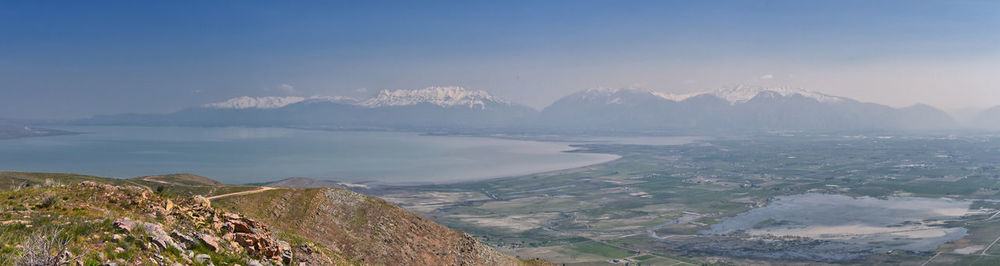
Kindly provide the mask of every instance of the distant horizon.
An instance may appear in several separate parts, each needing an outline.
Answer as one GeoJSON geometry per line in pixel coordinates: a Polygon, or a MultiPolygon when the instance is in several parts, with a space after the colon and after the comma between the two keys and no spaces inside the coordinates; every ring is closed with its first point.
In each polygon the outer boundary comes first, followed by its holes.
{"type": "MultiPolygon", "coordinates": [[[[954,108],[945,108],[926,103],[918,102],[912,104],[900,106],[896,106],[878,102],[872,102],[864,101],[847,96],[832,94],[821,91],[811,90],[807,88],[786,86],[757,86],[741,84],[736,85],[683,93],[672,93],[668,91],[642,87],[631,87],[609,88],[600,87],[596,88],[587,88],[569,93],[539,107],[528,105],[499,96],[502,99],[507,100],[514,104],[518,104],[526,106],[539,111],[564,97],[577,93],[595,89],[604,89],[613,90],[628,89],[649,90],[663,93],[679,95],[692,95],[710,93],[722,89],[741,87],[768,89],[774,89],[778,88],[787,89],[798,89],[838,97],[846,98],[862,102],[878,104],[888,106],[894,108],[902,108],[920,105],[927,105],[944,111],[954,116],[956,112],[981,111],[996,107],[1000,107],[1000,105],[990,106],[974,106],[954,108]]],[[[325,97],[347,97],[356,100],[364,100],[375,96],[382,91],[411,90],[418,90],[423,88],[411,88],[409,89],[382,89],[370,92],[368,95],[360,97],[353,96],[316,94],[310,95],[283,95],[279,94],[271,95],[260,95],[256,96],[248,95],[237,95],[230,97],[202,103],[198,103],[173,111],[177,111],[189,108],[202,107],[244,97],[256,98],[277,97],[281,98],[292,97],[300,97],[304,99],[320,98],[325,97]]],[[[443,85],[441,86],[430,86],[425,88],[445,87],[458,87],[472,91],[484,91],[494,96],[498,96],[489,90],[449,85],[443,85]]]]}
{"type": "MultiPolygon", "coordinates": [[[[983,111],[1000,106],[1000,105],[988,106],[975,106],[952,108],[946,108],[926,103],[918,102],[907,105],[899,106],[890,105],[885,103],[865,101],[847,96],[833,94],[801,87],[752,85],[739,84],[731,86],[726,86],[712,89],[698,90],[682,93],[672,93],[668,91],[642,87],[631,87],[609,88],[602,87],[581,89],[562,96],[542,106],[533,106],[518,102],[498,95],[500,99],[506,100],[514,104],[526,106],[536,111],[540,111],[566,96],[595,89],[620,90],[628,89],[647,90],[679,96],[686,95],[697,95],[711,93],[718,90],[742,87],[750,88],[771,89],[794,89],[823,94],[836,97],[846,98],[865,103],[871,103],[888,106],[894,108],[903,108],[922,105],[930,106],[945,112],[954,118],[960,120],[966,119],[983,111]]],[[[165,114],[192,108],[203,108],[213,104],[219,104],[245,97],[256,99],[269,98],[301,98],[305,100],[316,99],[321,99],[325,97],[345,97],[346,99],[363,100],[376,96],[380,91],[414,90],[442,87],[457,87],[472,91],[484,91],[492,95],[498,96],[489,90],[472,88],[461,86],[430,86],[423,88],[399,89],[383,89],[372,91],[367,95],[359,97],[355,96],[315,94],[311,95],[263,94],[259,95],[236,95],[226,98],[210,100],[206,102],[192,103],[188,106],[182,106],[177,109],[158,112],[134,112],[100,113],[77,117],[43,118],[37,118],[9,117],[0,115],[0,119],[23,120],[66,120],[83,119],[101,115],[112,115],[132,113],[139,114],[165,114]]]]}
{"type": "Polygon", "coordinates": [[[80,118],[98,114],[167,112],[238,96],[288,96],[337,95],[363,97],[381,89],[413,89],[434,86],[457,86],[485,90],[500,97],[538,109],[569,93],[589,88],[638,87],[679,94],[742,84],[797,87],[899,108],[921,103],[947,110],[1000,106],[1000,17],[1000,1],[806,1],[776,0],[754,1],[654,2],[586,0],[533,3],[441,1],[435,2],[328,3],[218,2],[191,3],[85,2],[0,2],[0,77],[0,117],[36,119],[80,118]]]}

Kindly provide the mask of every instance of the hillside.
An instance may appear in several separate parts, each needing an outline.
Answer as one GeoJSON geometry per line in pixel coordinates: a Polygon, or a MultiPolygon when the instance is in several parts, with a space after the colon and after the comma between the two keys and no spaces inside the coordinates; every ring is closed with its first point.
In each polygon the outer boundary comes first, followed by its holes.
{"type": "Polygon", "coordinates": [[[981,111],[973,117],[970,121],[973,127],[981,129],[992,130],[1000,130],[1000,106],[996,106],[991,108],[981,111]]]}
{"type": "Polygon", "coordinates": [[[380,199],[337,188],[315,188],[311,189],[281,189],[252,194],[224,198],[216,202],[217,207],[242,214],[274,226],[277,230],[302,236],[342,253],[348,257],[367,263],[390,265],[458,265],[475,264],[498,265],[518,265],[521,261],[496,251],[467,234],[449,229],[430,220],[409,212],[380,199]]]}
{"type": "Polygon", "coordinates": [[[298,177],[292,177],[288,178],[263,184],[263,185],[275,187],[298,188],[345,188],[342,182],[335,181],[329,180],[319,180],[310,178],[298,177]]]}
{"type": "Polygon", "coordinates": [[[542,263],[533,261],[522,261],[495,251],[467,235],[444,227],[379,199],[340,189],[279,189],[217,184],[214,180],[187,174],[121,179],[67,174],[0,172],[0,197],[5,200],[0,206],[0,263],[8,265],[45,259],[89,265],[106,263],[133,264],[259,265],[263,264],[340,265],[396,264],[427,265],[513,265],[542,263]]]}
{"type": "Polygon", "coordinates": [[[150,176],[146,176],[133,178],[133,179],[158,183],[167,184],[191,186],[223,186],[224,184],[206,177],[185,173],[180,174],[156,175],[150,176]]]}

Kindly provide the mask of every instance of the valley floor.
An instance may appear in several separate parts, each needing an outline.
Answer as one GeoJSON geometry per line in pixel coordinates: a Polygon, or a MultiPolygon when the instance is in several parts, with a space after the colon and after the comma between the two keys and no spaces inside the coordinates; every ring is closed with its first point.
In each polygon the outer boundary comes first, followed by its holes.
{"type": "Polygon", "coordinates": [[[950,138],[910,137],[818,136],[770,136],[749,138],[704,140],[693,144],[667,146],[582,144],[582,151],[622,155],[620,160],[583,168],[525,176],[459,184],[387,188],[372,193],[450,227],[472,233],[481,240],[508,253],[524,257],[538,257],[558,263],[579,264],[640,263],[644,265],[679,265],[708,263],[763,264],[892,264],[935,265],[1000,263],[1000,248],[995,245],[1000,236],[1000,170],[1000,145],[986,137],[950,138]],[[824,221],[777,212],[737,230],[717,234],[707,231],[746,212],[770,206],[779,198],[803,195],[842,195],[865,204],[875,203],[882,213],[858,214],[824,221]],[[923,199],[957,206],[949,213],[907,201],[923,199]],[[875,219],[884,215],[901,218],[892,221],[875,219]],[[863,233],[841,231],[865,229],[863,233]],[[946,242],[938,247],[933,241],[946,242]],[[935,245],[925,249],[920,245],[935,245]]]}

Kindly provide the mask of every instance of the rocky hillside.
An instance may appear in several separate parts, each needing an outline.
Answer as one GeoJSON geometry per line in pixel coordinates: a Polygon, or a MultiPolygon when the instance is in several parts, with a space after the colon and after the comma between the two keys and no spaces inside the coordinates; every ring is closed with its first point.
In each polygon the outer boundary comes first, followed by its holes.
{"type": "Polygon", "coordinates": [[[478,241],[470,235],[449,229],[425,218],[409,212],[383,200],[339,188],[314,188],[310,189],[281,189],[220,199],[216,204],[218,208],[240,213],[274,226],[277,230],[303,236],[359,262],[389,265],[514,265],[539,262],[525,262],[498,252],[478,241]]]}
{"type": "Polygon", "coordinates": [[[0,265],[99,265],[103,264],[204,265],[367,265],[376,264],[399,265],[506,265],[542,264],[536,261],[522,261],[495,251],[463,233],[451,230],[379,199],[340,189],[284,189],[224,185],[192,175],[174,175],[128,179],[115,179],[67,174],[0,172],[0,261],[0,265]]]}

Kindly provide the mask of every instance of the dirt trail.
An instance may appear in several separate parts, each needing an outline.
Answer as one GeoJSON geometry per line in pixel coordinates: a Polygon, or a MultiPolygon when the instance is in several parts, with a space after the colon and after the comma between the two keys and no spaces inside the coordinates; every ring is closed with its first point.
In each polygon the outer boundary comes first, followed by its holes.
{"type": "Polygon", "coordinates": [[[254,190],[237,192],[207,197],[208,200],[212,200],[225,197],[250,194],[257,193],[258,193],[270,190],[278,189],[279,188],[271,187],[265,187],[267,186],[254,190]]]}
{"type": "Polygon", "coordinates": [[[158,183],[165,184],[171,184],[168,182],[156,179],[151,176],[146,176],[148,177],[143,177],[141,180],[145,181],[158,183]]]}

